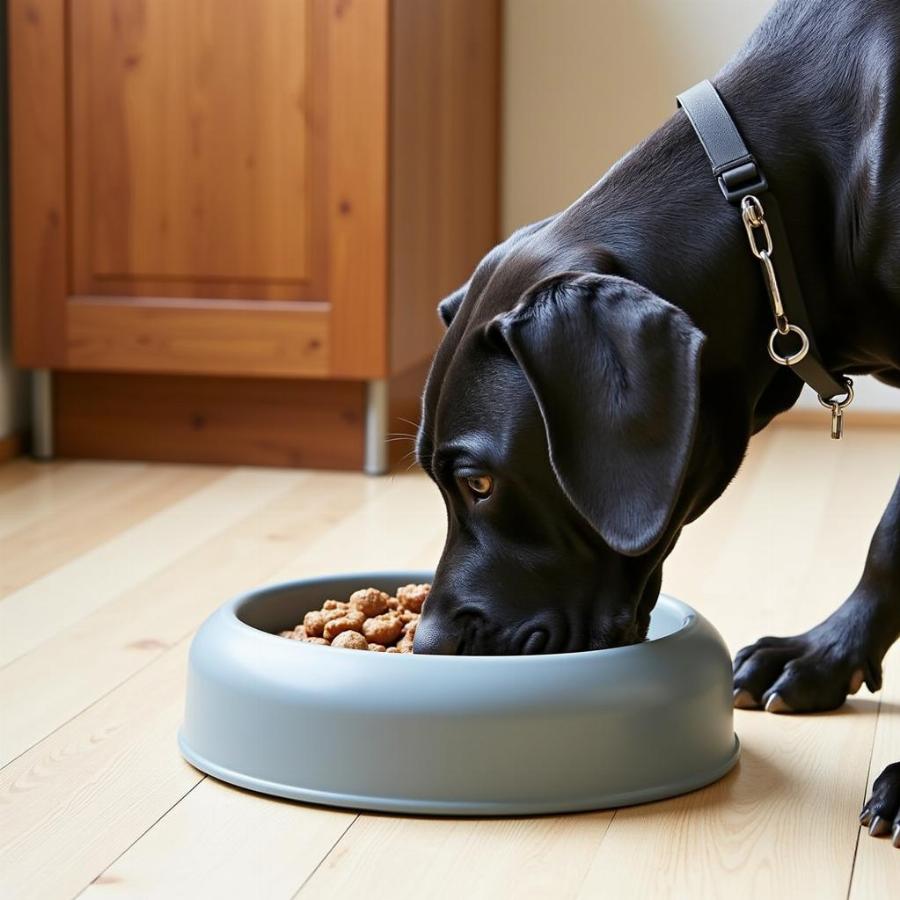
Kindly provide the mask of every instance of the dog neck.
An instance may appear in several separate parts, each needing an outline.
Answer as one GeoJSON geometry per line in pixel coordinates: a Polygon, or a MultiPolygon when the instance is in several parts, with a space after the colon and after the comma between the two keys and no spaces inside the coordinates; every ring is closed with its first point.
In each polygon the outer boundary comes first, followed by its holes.
{"type": "MultiPolygon", "coordinates": [[[[900,44],[900,15],[881,4],[805,2],[780,3],[715,82],[750,147],[759,160],[782,209],[794,259],[818,346],[828,368],[852,374],[900,370],[900,248],[893,252],[889,166],[896,167],[890,135],[894,122],[892,85],[897,83],[896,47],[900,44]],[[850,17],[847,6],[860,6],[859,16],[850,17]]],[[[793,373],[773,366],[764,347],[773,322],[758,263],[750,253],[738,211],[722,197],[703,151],[683,112],[679,112],[621,161],[556,223],[565,233],[574,228],[601,244],[613,256],[618,273],[637,281],[686,311],[708,336],[703,369],[742,386],[757,429],[795,401],[802,385],[793,373]]],[[[772,258],[777,271],[779,247],[772,258]]]]}

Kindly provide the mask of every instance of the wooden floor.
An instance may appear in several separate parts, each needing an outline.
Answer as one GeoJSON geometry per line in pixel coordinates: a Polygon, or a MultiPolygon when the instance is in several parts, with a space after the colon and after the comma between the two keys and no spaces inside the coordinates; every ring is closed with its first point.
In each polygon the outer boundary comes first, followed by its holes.
{"type": "MultiPolygon", "coordinates": [[[[32,463],[21,460],[0,467],[0,897],[149,897],[632,898],[859,898],[899,896],[900,852],[860,832],[856,818],[873,775],[900,755],[900,645],[888,657],[881,695],[860,694],[838,713],[795,718],[739,710],[735,717],[744,752],[739,766],[718,784],[682,798],[628,809],[558,817],[481,820],[436,820],[334,811],[255,796],[204,777],[180,759],[174,739],[182,712],[186,653],[192,633],[207,614],[230,595],[263,582],[351,568],[431,565],[441,550],[445,515],[436,489],[415,472],[377,480],[356,475],[120,463],[32,463]]],[[[821,429],[776,427],[754,440],[746,465],[721,501],[685,534],[666,571],[665,588],[704,611],[734,650],[764,633],[795,633],[824,617],[855,585],[872,530],[891,491],[900,465],[900,430],[855,428],[850,421],[844,442],[831,442],[821,429]]]]}

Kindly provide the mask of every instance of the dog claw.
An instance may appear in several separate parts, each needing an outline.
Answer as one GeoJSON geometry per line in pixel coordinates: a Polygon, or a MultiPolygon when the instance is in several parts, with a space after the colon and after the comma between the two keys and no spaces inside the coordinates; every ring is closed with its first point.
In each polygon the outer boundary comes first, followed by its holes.
{"type": "Polygon", "coordinates": [[[892,844],[894,848],[900,848],[900,824],[894,826],[892,837],[892,844]]]}
{"type": "Polygon", "coordinates": [[[859,816],[859,820],[861,825],[866,828],[869,826],[872,816],[871,812],[865,807],[861,812],[859,816]]]}
{"type": "Polygon", "coordinates": [[[863,684],[865,679],[865,675],[863,669],[857,669],[851,677],[849,688],[849,694],[855,694],[859,691],[863,684]]]}
{"type": "Polygon", "coordinates": [[[765,711],[773,713],[789,713],[793,711],[791,707],[786,703],[778,693],[774,693],[770,695],[765,707],[765,711]]]}
{"type": "Polygon", "coordinates": [[[742,709],[758,709],[760,705],[747,689],[735,689],[733,693],[733,704],[735,708],[742,709]]]}
{"type": "Polygon", "coordinates": [[[885,819],[880,816],[876,815],[871,821],[869,828],[869,833],[871,836],[878,837],[886,835],[890,830],[890,823],[885,819]]]}

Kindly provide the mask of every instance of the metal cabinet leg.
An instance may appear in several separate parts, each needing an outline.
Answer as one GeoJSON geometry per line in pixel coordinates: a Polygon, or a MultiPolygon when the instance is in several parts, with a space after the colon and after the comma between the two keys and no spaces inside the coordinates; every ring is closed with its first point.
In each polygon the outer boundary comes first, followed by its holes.
{"type": "Polygon", "coordinates": [[[49,369],[34,370],[31,374],[31,415],[32,455],[39,460],[51,460],[54,455],[52,374],[49,369]]]}
{"type": "Polygon", "coordinates": [[[364,471],[368,474],[373,475],[385,474],[388,470],[388,448],[387,437],[388,415],[388,381],[383,379],[366,382],[366,401],[364,471]]]}

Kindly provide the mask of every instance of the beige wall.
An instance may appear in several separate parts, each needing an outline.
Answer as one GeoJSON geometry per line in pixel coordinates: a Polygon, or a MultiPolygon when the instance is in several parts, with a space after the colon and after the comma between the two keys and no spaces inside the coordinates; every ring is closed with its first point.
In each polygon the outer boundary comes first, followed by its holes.
{"type": "Polygon", "coordinates": [[[771,5],[771,0],[505,0],[504,71],[505,88],[502,222],[505,232],[564,208],[596,181],[619,157],[674,113],[676,93],[711,75],[735,52],[771,5]]]}

